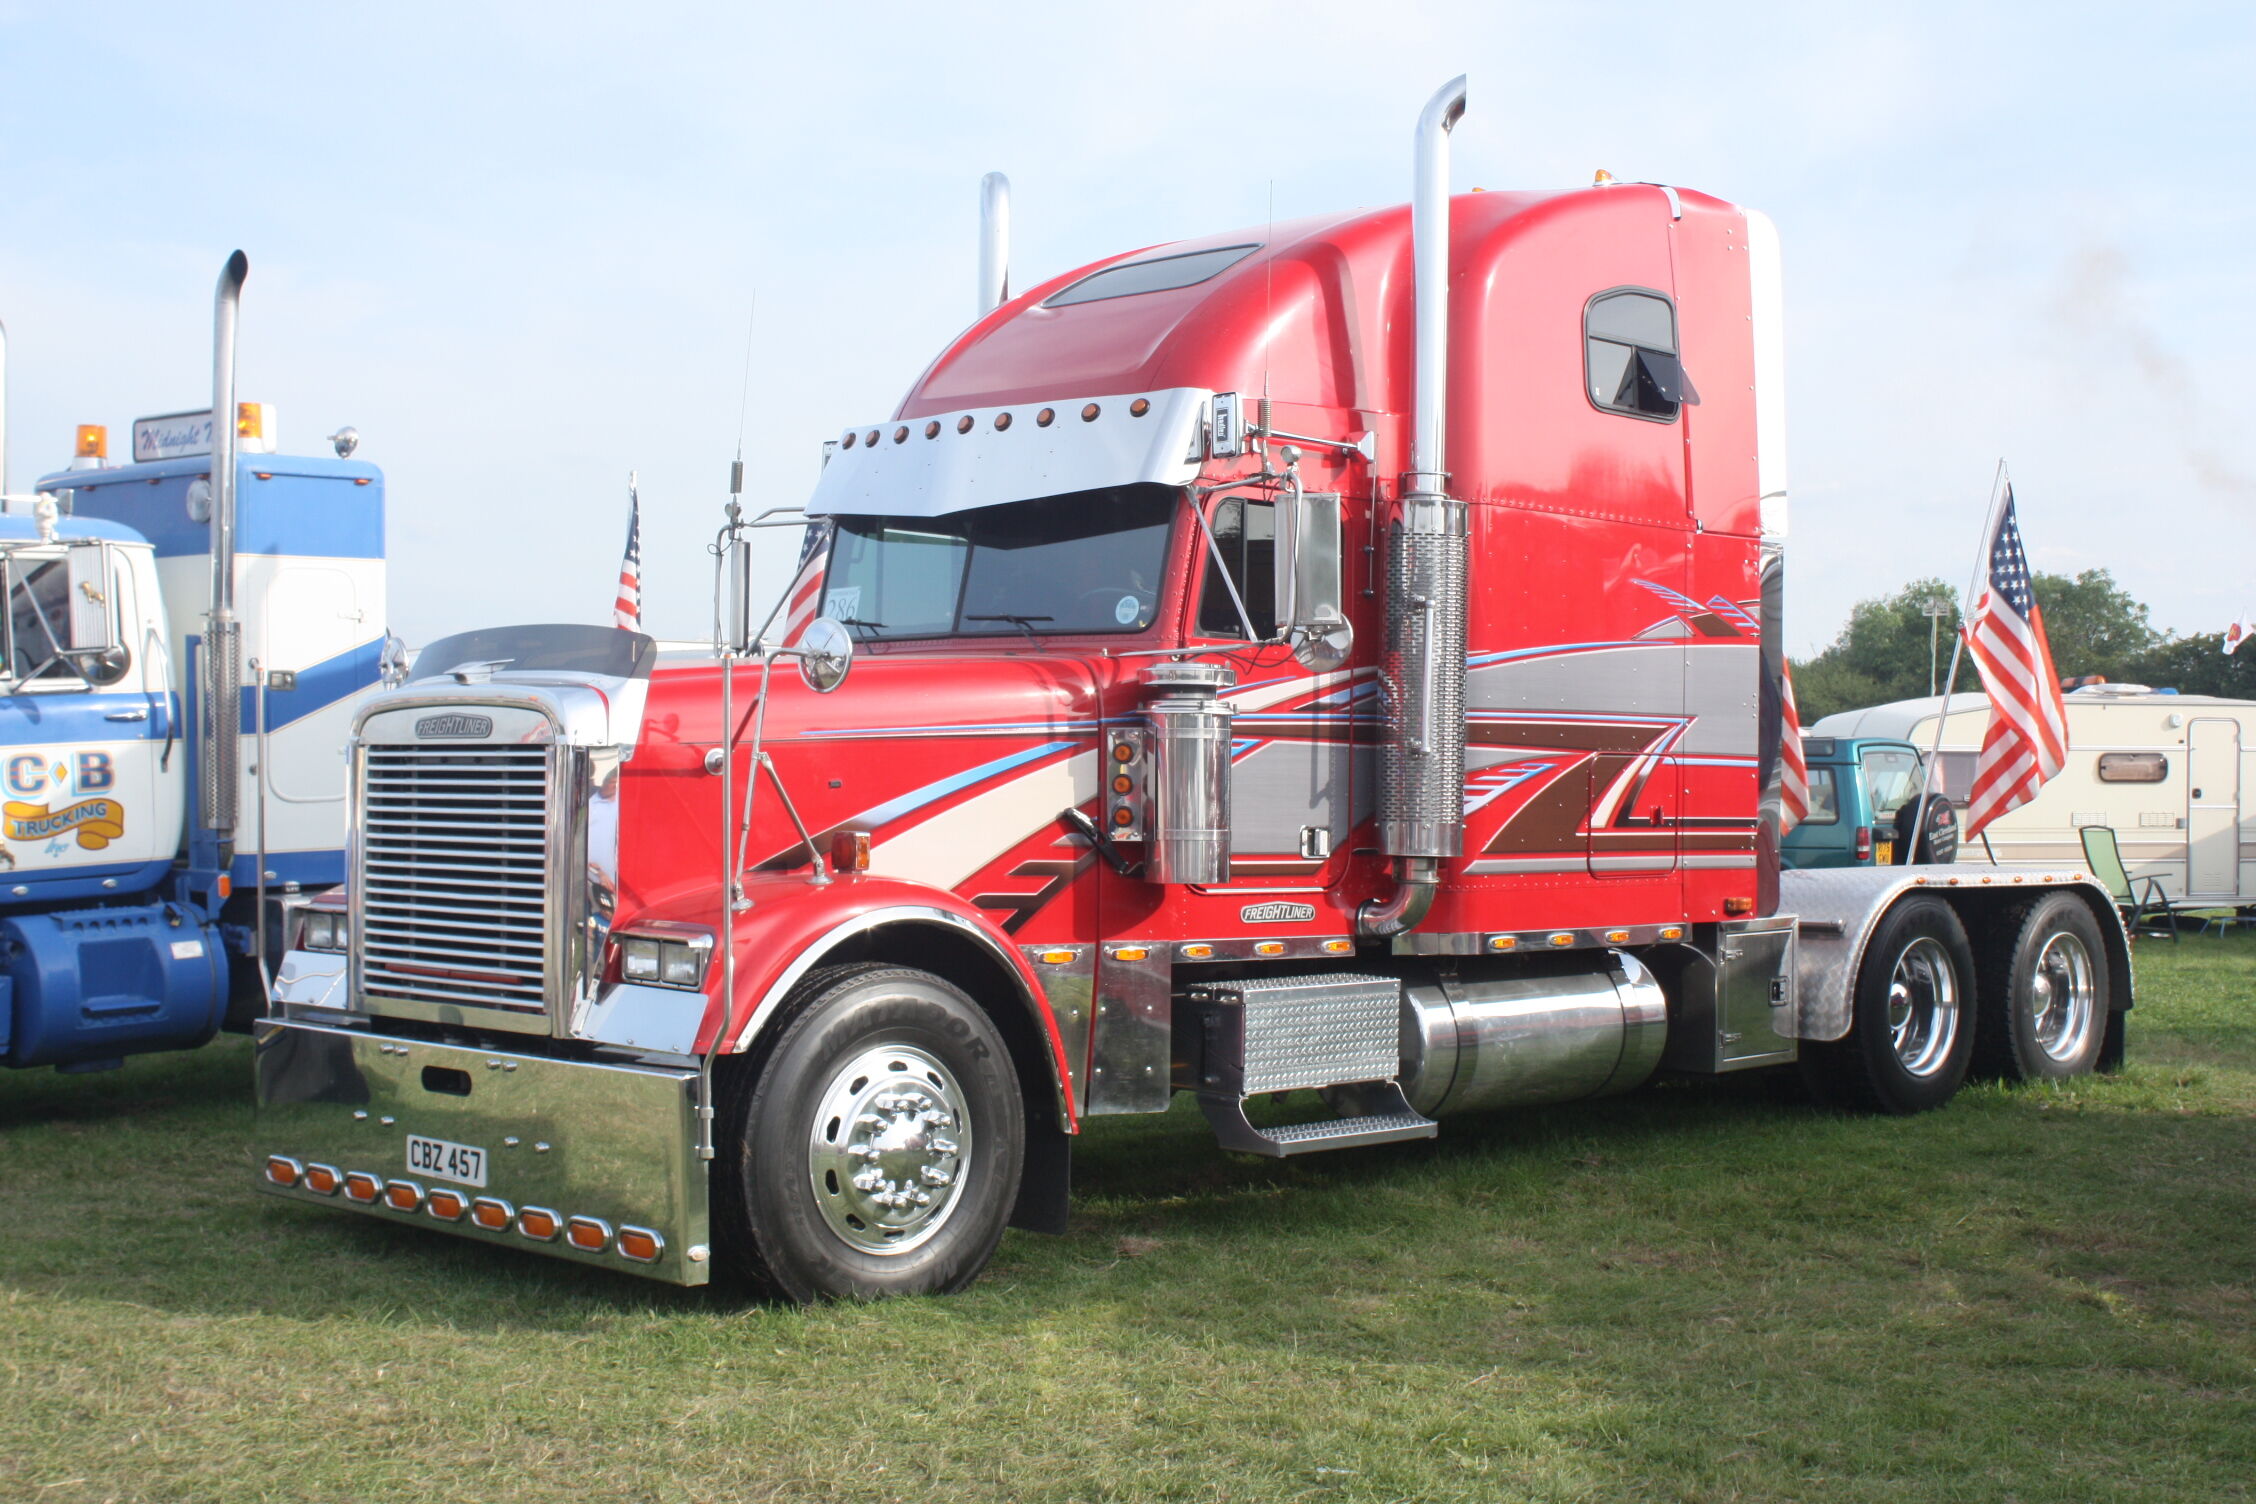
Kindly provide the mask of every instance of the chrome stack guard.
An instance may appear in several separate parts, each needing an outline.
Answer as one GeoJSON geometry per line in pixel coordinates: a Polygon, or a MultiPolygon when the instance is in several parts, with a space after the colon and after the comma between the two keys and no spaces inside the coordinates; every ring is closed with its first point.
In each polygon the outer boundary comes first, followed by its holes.
{"type": "Polygon", "coordinates": [[[342,1207],[385,1219],[686,1285],[704,1285],[712,1277],[706,1167],[695,1153],[697,1071],[693,1066],[569,1061],[384,1037],[360,1031],[269,1018],[255,1028],[257,1134],[262,1189],[298,1201],[342,1207]],[[407,1161],[410,1134],[485,1150],[484,1187],[417,1172],[407,1161]],[[414,1187],[413,1209],[396,1209],[383,1195],[360,1204],[339,1188],[324,1192],[307,1186],[307,1166],[414,1187]],[[443,1219],[428,1199],[433,1190],[505,1204],[507,1226],[483,1229],[468,1215],[443,1219]],[[573,1247],[566,1226],[575,1220],[601,1224],[601,1248],[573,1247]],[[525,1211],[548,1211],[555,1230],[544,1239],[525,1228],[525,1211]],[[628,1232],[656,1235],[656,1258],[638,1259],[633,1250],[650,1246],[628,1232]],[[274,1163],[297,1167],[293,1184],[278,1183],[274,1163]]]}

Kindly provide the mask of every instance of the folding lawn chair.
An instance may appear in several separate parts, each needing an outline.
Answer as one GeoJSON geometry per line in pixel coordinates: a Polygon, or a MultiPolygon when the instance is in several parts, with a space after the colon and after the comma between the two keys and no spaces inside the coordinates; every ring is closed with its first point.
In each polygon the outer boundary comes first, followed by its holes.
{"type": "Polygon", "coordinates": [[[2158,879],[2150,876],[2133,881],[2120,858],[2116,833],[2110,826],[2086,825],[2079,830],[2087,865],[2111,895],[2127,929],[2133,932],[2159,933],[2152,926],[2163,925],[2174,942],[2179,936],[2171,904],[2158,879]]]}

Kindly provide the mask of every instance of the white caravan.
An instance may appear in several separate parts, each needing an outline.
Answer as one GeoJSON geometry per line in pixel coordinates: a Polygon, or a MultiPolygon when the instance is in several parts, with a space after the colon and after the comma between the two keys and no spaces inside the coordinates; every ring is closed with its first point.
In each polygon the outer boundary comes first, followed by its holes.
{"type": "MultiPolygon", "coordinates": [[[[2067,766],[2032,799],[1988,826],[1989,849],[1979,837],[1961,846],[1960,862],[2035,862],[2081,861],[2080,827],[2102,824],[2114,828],[2125,865],[2134,878],[2156,876],[2171,899],[2256,902],[2256,833],[2248,803],[2256,803],[2256,702],[2178,694],[2125,683],[2083,687],[2066,695],[2070,749],[2067,766]]],[[[1932,748],[1943,697],[1926,697],[1827,716],[1808,729],[1809,735],[1897,738],[1932,748]]],[[[1982,694],[1951,695],[1941,741],[1940,787],[1963,804],[1989,717],[1989,700],[1982,694]]]]}

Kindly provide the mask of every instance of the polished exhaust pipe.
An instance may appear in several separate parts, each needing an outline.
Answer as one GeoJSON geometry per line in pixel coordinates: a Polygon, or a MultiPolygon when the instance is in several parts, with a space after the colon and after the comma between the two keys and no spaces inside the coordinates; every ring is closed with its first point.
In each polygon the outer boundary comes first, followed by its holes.
{"type": "Polygon", "coordinates": [[[1395,892],[1365,905],[1358,922],[1365,938],[1384,938],[1415,926],[1430,908],[1442,861],[1462,853],[1468,521],[1465,503],[1448,495],[1446,440],[1450,240],[1449,137],[1466,108],[1466,79],[1459,75],[1431,96],[1417,124],[1412,212],[1414,292],[1414,402],[1409,469],[1400,477],[1400,515],[1389,535],[1386,641],[1380,669],[1387,724],[1382,756],[1379,817],[1382,847],[1395,861],[1395,892]]]}
{"type": "Polygon", "coordinates": [[[232,861],[231,844],[237,829],[240,757],[241,681],[240,630],[235,611],[236,478],[237,443],[235,353],[240,297],[249,266],[245,254],[237,249],[224,265],[215,292],[211,467],[211,601],[205,640],[202,782],[203,823],[222,844],[222,861],[232,861]]]}
{"type": "Polygon", "coordinates": [[[1003,304],[1009,298],[1008,263],[1010,228],[1010,191],[1008,178],[1000,172],[989,172],[982,178],[979,268],[979,314],[983,317],[1003,304]]]}

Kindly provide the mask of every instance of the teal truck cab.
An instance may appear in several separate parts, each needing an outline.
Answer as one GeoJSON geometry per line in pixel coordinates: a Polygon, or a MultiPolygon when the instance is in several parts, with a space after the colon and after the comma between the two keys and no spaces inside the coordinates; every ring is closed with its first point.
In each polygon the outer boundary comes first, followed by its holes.
{"type": "MultiPolygon", "coordinates": [[[[1782,840],[1782,864],[1789,868],[1898,865],[1910,857],[1900,851],[1899,813],[1918,800],[1924,781],[1925,759],[1918,748],[1907,742],[1878,738],[1808,736],[1802,740],[1809,781],[1809,812],[1782,840]]],[[[1939,818],[1953,830],[1947,851],[1940,837],[1930,837],[1936,852],[1921,851],[1920,861],[1955,859],[1955,814],[1939,786],[1929,802],[1938,807],[1929,821],[1931,831],[1939,818]]]]}

